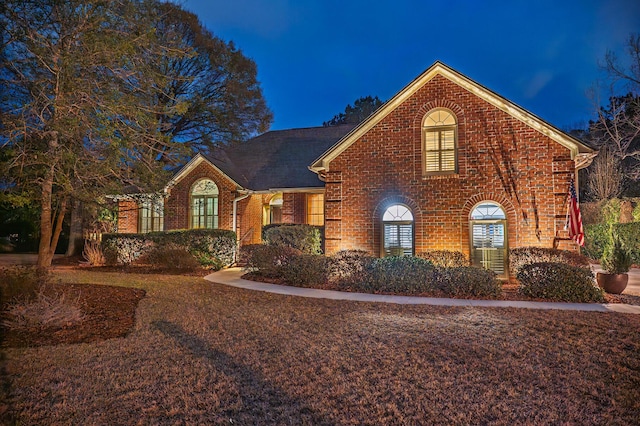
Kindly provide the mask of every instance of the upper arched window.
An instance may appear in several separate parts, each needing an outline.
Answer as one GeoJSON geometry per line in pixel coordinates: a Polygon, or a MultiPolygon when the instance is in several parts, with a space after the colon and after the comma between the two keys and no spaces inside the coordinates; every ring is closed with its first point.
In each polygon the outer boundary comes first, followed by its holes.
{"type": "Polygon", "coordinates": [[[190,195],[191,213],[191,228],[204,228],[213,229],[218,228],[219,206],[218,199],[219,191],[217,186],[211,179],[202,179],[195,183],[192,187],[190,195]]]}
{"type": "Polygon", "coordinates": [[[425,174],[430,174],[453,173],[457,172],[457,121],[455,116],[451,111],[442,108],[438,108],[430,111],[424,118],[422,126],[423,140],[422,151],[423,149],[423,168],[425,174]]]}

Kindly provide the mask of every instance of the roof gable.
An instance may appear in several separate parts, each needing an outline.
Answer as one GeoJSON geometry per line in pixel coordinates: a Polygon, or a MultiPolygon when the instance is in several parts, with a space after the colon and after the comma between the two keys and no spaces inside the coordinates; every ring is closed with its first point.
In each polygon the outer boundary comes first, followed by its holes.
{"type": "Polygon", "coordinates": [[[222,174],[240,189],[243,189],[243,186],[214,164],[202,154],[198,153],[174,175],[164,188],[164,192],[166,193],[173,187],[182,179],[190,173],[199,165],[203,162],[205,162],[222,174]]]}
{"type": "Polygon", "coordinates": [[[342,153],[388,115],[402,104],[426,84],[438,75],[447,79],[541,133],[570,150],[573,159],[583,154],[587,156],[592,156],[593,150],[575,138],[565,133],[531,113],[449,67],[438,61],[410,83],[382,106],[368,118],[315,160],[309,168],[317,173],[323,170],[328,170],[330,162],[342,153]]]}

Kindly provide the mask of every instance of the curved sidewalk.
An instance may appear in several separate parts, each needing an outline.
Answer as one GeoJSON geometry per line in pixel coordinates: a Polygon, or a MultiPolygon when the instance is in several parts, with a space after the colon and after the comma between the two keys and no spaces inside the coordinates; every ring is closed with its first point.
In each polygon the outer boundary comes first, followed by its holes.
{"type": "Polygon", "coordinates": [[[300,297],[369,302],[377,302],[403,304],[420,304],[446,306],[491,307],[506,307],[536,309],[548,309],[623,313],[640,314],[640,306],[635,306],[623,304],[568,303],[558,302],[541,302],[519,301],[455,299],[385,295],[345,292],[294,287],[258,282],[242,279],[243,272],[241,268],[229,268],[211,274],[203,278],[211,282],[246,289],[300,297]]]}

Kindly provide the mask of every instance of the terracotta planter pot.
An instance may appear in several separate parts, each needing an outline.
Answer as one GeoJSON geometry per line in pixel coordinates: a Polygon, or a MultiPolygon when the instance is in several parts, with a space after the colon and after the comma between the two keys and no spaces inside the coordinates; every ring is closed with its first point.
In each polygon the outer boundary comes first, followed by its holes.
{"type": "Polygon", "coordinates": [[[611,274],[598,272],[596,275],[596,279],[598,284],[605,292],[615,294],[619,294],[623,292],[626,287],[628,283],[628,274],[611,274]]]}

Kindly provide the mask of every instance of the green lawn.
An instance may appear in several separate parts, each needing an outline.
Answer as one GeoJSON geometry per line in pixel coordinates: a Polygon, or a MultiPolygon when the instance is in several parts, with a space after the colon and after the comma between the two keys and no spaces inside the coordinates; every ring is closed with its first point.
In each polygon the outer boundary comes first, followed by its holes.
{"type": "Polygon", "coordinates": [[[64,281],[142,287],[148,294],[139,304],[136,324],[130,336],[93,343],[4,350],[3,395],[19,424],[409,424],[637,424],[640,417],[640,315],[485,308],[452,308],[428,306],[405,306],[298,298],[243,290],[211,284],[198,277],[104,273],[77,271],[58,271],[64,281]]]}

